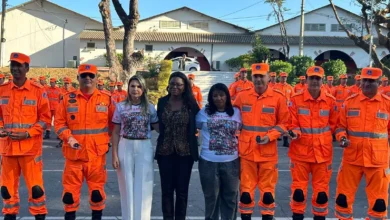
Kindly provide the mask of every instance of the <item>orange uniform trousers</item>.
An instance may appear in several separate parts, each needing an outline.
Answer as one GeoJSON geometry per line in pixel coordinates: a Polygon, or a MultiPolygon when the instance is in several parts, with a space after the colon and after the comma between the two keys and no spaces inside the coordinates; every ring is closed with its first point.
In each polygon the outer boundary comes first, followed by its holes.
{"type": "Polygon", "coordinates": [[[25,180],[28,191],[28,202],[29,210],[32,215],[47,214],[46,201],[43,184],[43,164],[41,155],[29,155],[27,156],[2,156],[2,168],[1,177],[2,183],[1,192],[4,205],[2,211],[4,215],[7,214],[16,215],[19,213],[20,205],[19,193],[18,192],[20,177],[21,172],[25,180]]]}
{"type": "Polygon", "coordinates": [[[87,162],[83,161],[72,160],[66,159],[64,171],[63,176],[63,185],[64,189],[62,197],[63,198],[64,208],[66,212],[70,212],[77,211],[80,204],[80,195],[83,182],[85,177],[88,188],[89,194],[89,201],[91,210],[103,210],[105,207],[106,193],[105,195],[104,186],[107,180],[106,165],[106,155],[102,155],[95,158],[87,162]]]}
{"type": "Polygon", "coordinates": [[[248,160],[241,158],[240,186],[240,190],[241,198],[239,204],[239,209],[240,213],[245,214],[252,214],[254,210],[255,204],[254,198],[256,186],[257,186],[260,192],[260,200],[258,203],[259,208],[262,215],[274,215],[275,211],[275,204],[274,200],[275,196],[275,189],[277,182],[278,178],[278,174],[277,161],[261,162],[256,162],[248,160]],[[247,193],[246,195],[243,193],[247,193]]]}
{"type": "Polygon", "coordinates": [[[292,178],[291,190],[292,192],[290,205],[293,213],[304,214],[305,212],[307,201],[307,193],[309,180],[310,178],[310,173],[312,177],[312,187],[313,191],[312,200],[312,213],[316,216],[326,216],[328,213],[329,187],[329,183],[331,178],[332,172],[332,168],[331,161],[322,163],[312,163],[294,160],[291,160],[290,170],[292,178]]]}
{"type": "Polygon", "coordinates": [[[388,168],[372,167],[366,167],[354,165],[344,162],[341,163],[337,179],[336,200],[335,216],[340,219],[345,220],[353,220],[353,204],[355,199],[355,195],[363,175],[365,176],[366,188],[366,192],[368,200],[368,217],[371,219],[386,219],[387,215],[388,199],[388,192],[390,177],[390,173],[388,168]]]}

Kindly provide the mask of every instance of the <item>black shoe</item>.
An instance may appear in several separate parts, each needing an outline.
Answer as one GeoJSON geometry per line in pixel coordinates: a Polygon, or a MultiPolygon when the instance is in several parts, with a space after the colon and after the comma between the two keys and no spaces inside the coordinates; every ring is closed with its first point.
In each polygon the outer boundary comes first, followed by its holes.
{"type": "Polygon", "coordinates": [[[56,148],[61,148],[63,143],[62,139],[56,146],[56,148]]]}
{"type": "Polygon", "coordinates": [[[50,131],[46,131],[45,135],[43,139],[50,139],[50,131]]]}
{"type": "Polygon", "coordinates": [[[7,214],[4,216],[4,220],[16,220],[16,215],[7,214]]]}
{"type": "Polygon", "coordinates": [[[92,216],[91,220],[101,220],[102,218],[102,211],[104,210],[92,210],[92,216]]]}
{"type": "Polygon", "coordinates": [[[35,220],[45,220],[45,218],[46,214],[37,214],[39,215],[35,215],[35,220]]]}
{"type": "Polygon", "coordinates": [[[327,218],[324,216],[315,216],[314,215],[313,220],[324,220],[327,218]]]}
{"type": "Polygon", "coordinates": [[[289,137],[283,137],[283,147],[289,147],[288,138],[289,137]]]}
{"type": "Polygon", "coordinates": [[[65,218],[63,219],[68,220],[76,220],[76,212],[74,211],[72,212],[66,212],[64,216],[65,218]]]}
{"type": "Polygon", "coordinates": [[[303,220],[304,219],[304,215],[302,214],[293,213],[292,219],[295,220],[303,220]]]}
{"type": "Polygon", "coordinates": [[[251,220],[251,214],[241,214],[241,220],[251,220]]]}
{"type": "Polygon", "coordinates": [[[262,220],[273,220],[274,218],[274,216],[272,215],[262,215],[262,220]]]}

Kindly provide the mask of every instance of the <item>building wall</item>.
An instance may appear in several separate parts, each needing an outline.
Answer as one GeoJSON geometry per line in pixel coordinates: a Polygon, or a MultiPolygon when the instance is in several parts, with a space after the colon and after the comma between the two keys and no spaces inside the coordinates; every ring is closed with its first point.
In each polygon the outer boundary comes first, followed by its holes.
{"type": "Polygon", "coordinates": [[[40,1],[28,3],[22,7],[9,11],[6,15],[5,30],[6,28],[5,36],[6,40],[4,54],[3,64],[8,65],[9,56],[13,52],[21,52],[31,56],[31,66],[50,67],[63,67],[63,52],[65,48],[65,61],[72,60],[74,55],[79,58],[80,50],[80,40],[78,36],[81,31],[85,29],[102,29],[102,25],[98,22],[61,8],[46,1],[43,2],[43,8],[40,1]],[[65,31],[62,30],[65,24],[65,31]],[[62,43],[65,38],[65,44],[62,43]],[[67,20],[66,25],[64,20],[67,20]]]}
{"type": "Polygon", "coordinates": [[[149,20],[141,21],[137,27],[137,31],[144,32],[144,31],[167,32],[180,32],[203,33],[245,33],[245,31],[228,24],[216,20],[206,16],[200,14],[190,10],[182,9],[184,10],[175,11],[149,20]],[[160,29],[160,20],[165,21],[181,21],[181,28],[171,29],[160,29]],[[198,29],[191,29],[188,24],[195,21],[202,22],[208,22],[208,30],[198,29]]]}

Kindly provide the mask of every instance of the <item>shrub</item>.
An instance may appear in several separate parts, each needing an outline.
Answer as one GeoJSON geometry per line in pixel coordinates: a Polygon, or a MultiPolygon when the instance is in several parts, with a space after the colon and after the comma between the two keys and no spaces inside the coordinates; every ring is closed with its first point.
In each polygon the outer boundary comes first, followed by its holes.
{"type": "Polygon", "coordinates": [[[280,60],[275,60],[270,63],[270,72],[275,72],[278,74],[282,73],[280,72],[284,72],[288,73],[287,83],[291,84],[295,82],[296,82],[296,77],[294,77],[291,73],[293,69],[293,66],[288,62],[280,60]]]}
{"type": "Polygon", "coordinates": [[[168,86],[169,80],[170,75],[172,71],[172,61],[168,60],[164,60],[159,64],[161,65],[159,74],[158,75],[157,80],[158,78],[157,86],[157,90],[152,90],[148,93],[148,97],[151,103],[152,102],[153,104],[157,104],[158,99],[161,97],[166,95],[167,94],[167,90],[166,90],[168,86]]]}
{"type": "Polygon", "coordinates": [[[306,71],[310,66],[314,66],[315,64],[314,60],[311,57],[307,56],[294,56],[290,58],[288,62],[292,64],[293,68],[292,72],[290,73],[296,78],[298,78],[300,76],[304,76],[306,75],[306,71]]]}
{"type": "Polygon", "coordinates": [[[331,60],[322,64],[322,66],[325,72],[326,76],[332,76],[336,79],[338,79],[341,74],[345,74],[347,70],[346,66],[342,60],[338,59],[336,60],[331,60]]]}

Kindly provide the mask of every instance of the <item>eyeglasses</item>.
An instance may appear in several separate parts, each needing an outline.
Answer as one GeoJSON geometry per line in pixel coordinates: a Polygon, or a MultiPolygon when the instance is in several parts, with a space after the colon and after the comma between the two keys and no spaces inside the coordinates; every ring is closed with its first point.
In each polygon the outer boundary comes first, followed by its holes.
{"type": "Polygon", "coordinates": [[[79,76],[83,79],[84,79],[88,76],[90,79],[94,79],[96,75],[91,73],[84,73],[79,76]]]}
{"type": "Polygon", "coordinates": [[[177,88],[184,86],[184,84],[183,84],[169,83],[169,86],[172,87],[179,87],[177,88]]]}

